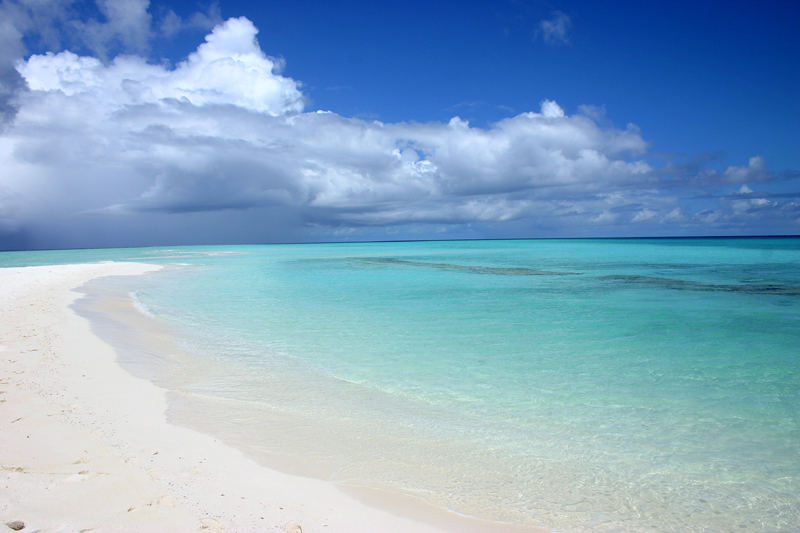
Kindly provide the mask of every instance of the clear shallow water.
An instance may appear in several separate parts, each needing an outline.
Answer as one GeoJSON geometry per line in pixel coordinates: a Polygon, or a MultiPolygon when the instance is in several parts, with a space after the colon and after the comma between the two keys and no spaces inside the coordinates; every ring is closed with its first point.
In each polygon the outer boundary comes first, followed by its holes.
{"type": "Polygon", "coordinates": [[[489,241],[206,247],[0,254],[0,264],[130,258],[192,265],[136,280],[135,296],[147,310],[167,323],[204,370],[182,379],[179,366],[172,369],[172,416],[176,421],[217,433],[270,464],[348,484],[400,490],[463,513],[501,521],[544,525],[558,530],[798,531],[800,510],[800,239],[662,239],[650,240],[489,241]]]}

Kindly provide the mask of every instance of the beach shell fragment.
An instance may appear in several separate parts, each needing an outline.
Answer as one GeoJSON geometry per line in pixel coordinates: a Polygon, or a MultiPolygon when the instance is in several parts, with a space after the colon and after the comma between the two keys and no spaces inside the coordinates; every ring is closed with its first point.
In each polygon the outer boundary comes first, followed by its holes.
{"type": "Polygon", "coordinates": [[[25,525],[23,521],[15,520],[16,521],[7,522],[6,525],[11,529],[15,531],[18,531],[24,529],[25,525]]]}

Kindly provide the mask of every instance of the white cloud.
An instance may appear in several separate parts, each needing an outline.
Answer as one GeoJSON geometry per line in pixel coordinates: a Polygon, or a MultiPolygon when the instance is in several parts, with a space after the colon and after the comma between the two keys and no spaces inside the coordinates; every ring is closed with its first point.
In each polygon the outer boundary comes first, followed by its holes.
{"type": "Polygon", "coordinates": [[[656,217],[658,213],[653,210],[648,208],[644,208],[636,212],[635,216],[630,220],[633,222],[641,222],[651,220],[656,217]]]}
{"type": "Polygon", "coordinates": [[[615,221],[618,215],[610,211],[606,210],[591,218],[591,222],[599,224],[609,223],[615,221]]]}
{"type": "Polygon", "coordinates": [[[545,19],[540,21],[538,30],[542,36],[543,40],[548,44],[553,45],[560,45],[569,44],[569,31],[572,25],[570,17],[561,11],[554,11],[550,19],[545,19]]]}
{"type": "MultiPolygon", "coordinates": [[[[423,224],[438,226],[477,223],[498,224],[524,220],[539,227],[582,227],[590,223],[605,225],[635,222],[682,223],[701,219],[683,212],[677,197],[659,191],[660,175],[647,161],[647,144],[635,124],[619,129],[589,113],[569,115],[555,100],[543,100],[539,110],[518,114],[486,127],[476,127],[456,116],[446,123],[389,123],[350,118],[328,111],[306,111],[301,83],[281,74],[281,63],[263,53],[256,39],[257,28],[246,18],[233,18],[217,25],[197,50],[173,67],[149,63],[139,55],[121,55],[108,62],[67,51],[34,55],[15,63],[29,90],[14,92],[18,110],[13,125],[0,135],[0,166],[8,171],[0,182],[0,232],[49,224],[85,229],[87,217],[103,217],[104,225],[139,226],[160,217],[180,214],[185,221],[204,213],[220,227],[247,212],[295,226],[338,229],[423,224]]],[[[763,158],[753,157],[747,167],[730,167],[724,174],[733,182],[755,179],[765,170],[763,158]]],[[[142,25],[141,10],[131,9],[115,19],[142,25]]],[[[724,219],[705,213],[704,222],[724,219]]]]}
{"type": "Polygon", "coordinates": [[[676,207],[664,215],[661,222],[672,223],[676,223],[685,222],[686,218],[682,211],[680,207],[676,207]]]}
{"type": "Polygon", "coordinates": [[[722,177],[726,183],[740,183],[748,181],[762,181],[768,178],[769,176],[766,170],[764,158],[760,156],[754,156],[749,158],[747,166],[742,167],[730,166],[723,172],[722,177]]]}
{"type": "Polygon", "coordinates": [[[751,198],[747,199],[736,199],[731,201],[732,210],[737,215],[760,216],[766,209],[776,207],[778,204],[765,198],[751,198]]]}
{"type": "MultiPolygon", "coordinates": [[[[529,112],[505,119],[488,128],[476,128],[456,116],[446,124],[385,123],[343,117],[332,112],[305,112],[299,83],[278,73],[276,63],[261,51],[255,39],[257,31],[249,20],[240,17],[218,25],[199,48],[174,69],[153,65],[136,56],[120,56],[108,64],[69,52],[33,56],[17,65],[31,90],[20,97],[21,108],[10,136],[14,157],[53,179],[54,189],[91,185],[86,193],[61,206],[82,212],[189,212],[280,205],[302,210],[307,220],[316,223],[373,225],[421,222],[505,221],[548,209],[547,201],[567,194],[575,205],[583,192],[600,192],[653,178],[649,164],[635,158],[647,149],[638,129],[631,125],[625,129],[603,128],[585,115],[568,116],[555,101],[545,99],[539,112],[529,112]]],[[[605,207],[587,208],[587,217],[605,215],[605,207]]]]}
{"type": "Polygon", "coordinates": [[[719,210],[705,209],[695,214],[695,219],[701,223],[707,225],[713,224],[717,222],[724,214],[719,210]]]}
{"type": "Polygon", "coordinates": [[[223,104],[275,115],[303,110],[303,98],[296,81],[279,75],[276,61],[263,54],[255,39],[257,30],[248,19],[240,18],[229,20],[215,28],[202,45],[174,70],[168,70],[161,66],[147,64],[144,59],[137,56],[119,56],[107,66],[94,57],[81,57],[68,51],[57,54],[34,55],[16,67],[31,90],[37,92],[51,91],[78,100],[91,97],[96,105],[111,110],[131,105],[157,103],[166,99],[184,100],[194,105],[223,104]]]}
{"type": "Polygon", "coordinates": [[[563,109],[555,101],[549,100],[545,100],[541,105],[541,111],[544,116],[548,118],[560,118],[565,116],[563,109]]]}

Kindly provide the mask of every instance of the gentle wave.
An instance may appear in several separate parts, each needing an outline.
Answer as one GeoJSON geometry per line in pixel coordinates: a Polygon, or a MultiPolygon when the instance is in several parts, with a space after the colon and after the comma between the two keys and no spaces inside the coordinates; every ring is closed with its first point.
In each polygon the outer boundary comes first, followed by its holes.
{"type": "Polygon", "coordinates": [[[145,315],[149,317],[155,318],[155,316],[149,308],[140,300],[136,291],[130,291],[128,294],[132,301],[135,308],[140,312],[145,315]]]}

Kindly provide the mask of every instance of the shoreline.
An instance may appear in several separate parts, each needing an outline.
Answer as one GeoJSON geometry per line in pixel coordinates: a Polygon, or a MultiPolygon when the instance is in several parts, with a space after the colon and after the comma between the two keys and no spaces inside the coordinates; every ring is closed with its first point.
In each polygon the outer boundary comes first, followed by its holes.
{"type": "Polygon", "coordinates": [[[473,520],[400,496],[338,486],[331,482],[295,476],[267,468],[214,436],[167,422],[167,390],[130,372],[118,359],[119,353],[93,330],[89,319],[79,315],[72,306],[82,295],[75,290],[94,279],[107,276],[138,275],[157,271],[163,267],[141,263],[106,262],[68,265],[0,268],[0,305],[5,319],[0,327],[0,366],[4,379],[0,380],[0,412],[5,428],[0,438],[4,498],[0,498],[0,521],[23,520],[30,529],[79,529],[112,527],[116,531],[414,531],[418,532],[465,531],[546,531],[473,520]]]}

